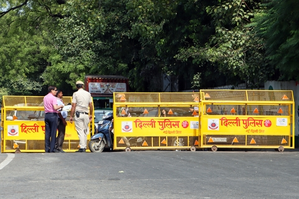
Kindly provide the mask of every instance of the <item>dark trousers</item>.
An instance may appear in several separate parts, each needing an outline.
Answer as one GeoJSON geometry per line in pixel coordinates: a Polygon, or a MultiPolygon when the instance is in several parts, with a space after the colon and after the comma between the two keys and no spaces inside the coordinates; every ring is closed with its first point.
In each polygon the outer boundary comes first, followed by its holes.
{"type": "Polygon", "coordinates": [[[62,150],[64,140],[65,136],[65,130],[66,126],[65,126],[62,121],[58,116],[58,127],[57,125],[58,132],[58,136],[56,138],[56,144],[55,148],[59,150],[62,150]]]}
{"type": "Polygon", "coordinates": [[[45,152],[54,152],[55,150],[56,135],[57,127],[57,120],[58,116],[57,113],[46,113],[45,116],[45,152]]]}

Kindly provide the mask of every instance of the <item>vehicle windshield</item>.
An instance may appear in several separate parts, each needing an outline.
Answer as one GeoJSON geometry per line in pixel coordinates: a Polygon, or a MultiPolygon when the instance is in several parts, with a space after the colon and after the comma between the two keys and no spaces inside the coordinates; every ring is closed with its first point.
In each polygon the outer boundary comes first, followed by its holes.
{"type": "Polygon", "coordinates": [[[102,120],[103,116],[105,113],[105,111],[95,111],[94,114],[95,117],[94,122],[97,123],[102,120]]]}

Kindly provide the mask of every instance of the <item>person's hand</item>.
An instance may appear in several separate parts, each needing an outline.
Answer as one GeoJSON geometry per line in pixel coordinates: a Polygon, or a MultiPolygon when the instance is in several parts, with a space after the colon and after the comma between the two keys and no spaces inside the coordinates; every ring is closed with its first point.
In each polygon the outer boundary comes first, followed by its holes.
{"type": "Polygon", "coordinates": [[[63,125],[66,126],[67,124],[67,123],[64,119],[63,121],[63,125]]]}
{"type": "Polygon", "coordinates": [[[63,107],[65,106],[63,105],[59,105],[59,108],[56,110],[61,112],[63,107]]]}
{"type": "Polygon", "coordinates": [[[73,119],[72,115],[69,120],[72,125],[73,119]]]}
{"type": "Polygon", "coordinates": [[[92,119],[92,115],[89,115],[89,120],[91,123],[92,119]]]}

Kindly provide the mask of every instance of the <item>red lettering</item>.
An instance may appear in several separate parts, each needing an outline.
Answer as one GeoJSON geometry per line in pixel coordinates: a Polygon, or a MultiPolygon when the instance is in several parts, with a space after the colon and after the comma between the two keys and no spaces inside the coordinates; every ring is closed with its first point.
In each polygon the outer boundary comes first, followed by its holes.
{"type": "Polygon", "coordinates": [[[21,129],[22,134],[23,133],[27,133],[25,134],[30,133],[37,133],[38,131],[38,127],[39,127],[36,123],[32,125],[27,125],[24,123],[20,125],[21,129]]]}

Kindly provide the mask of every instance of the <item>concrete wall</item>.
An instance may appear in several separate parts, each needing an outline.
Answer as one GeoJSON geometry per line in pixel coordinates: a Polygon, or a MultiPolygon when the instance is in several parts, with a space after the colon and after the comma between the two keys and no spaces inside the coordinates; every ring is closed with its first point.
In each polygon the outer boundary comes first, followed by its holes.
{"type": "Polygon", "coordinates": [[[264,89],[267,90],[293,90],[294,97],[295,103],[295,135],[298,136],[299,134],[299,116],[298,118],[299,112],[299,82],[293,81],[267,81],[264,85],[264,89]]]}

